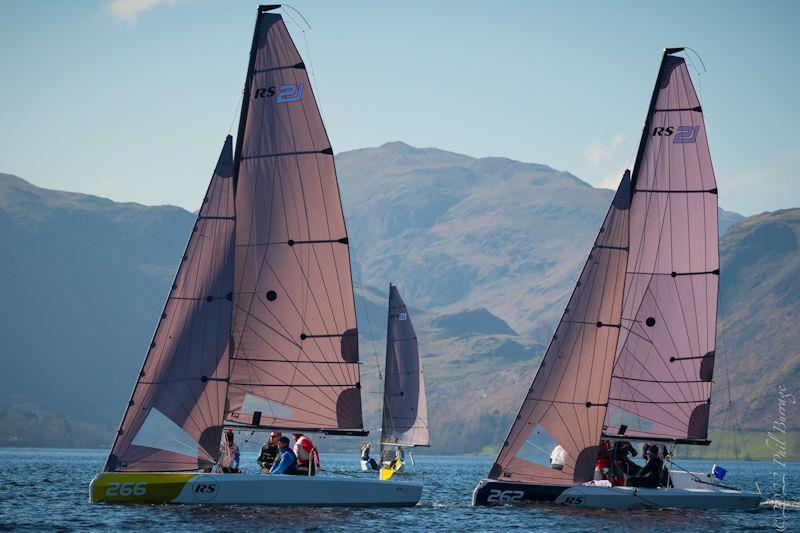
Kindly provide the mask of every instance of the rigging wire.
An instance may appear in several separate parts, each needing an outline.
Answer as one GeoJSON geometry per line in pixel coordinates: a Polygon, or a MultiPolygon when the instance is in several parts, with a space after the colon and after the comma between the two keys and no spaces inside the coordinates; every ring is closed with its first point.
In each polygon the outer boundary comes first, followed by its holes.
{"type": "Polygon", "coordinates": [[[322,100],[317,81],[310,48],[306,32],[311,30],[311,26],[299,10],[288,4],[282,4],[282,7],[286,7],[292,10],[305,23],[305,28],[296,21],[290,12],[286,11],[285,14],[290,22],[296,26],[301,33],[305,49],[305,58],[308,64],[307,72],[310,74],[311,82],[316,94],[317,106],[324,122],[325,118],[325,114],[323,110],[322,100]]]}

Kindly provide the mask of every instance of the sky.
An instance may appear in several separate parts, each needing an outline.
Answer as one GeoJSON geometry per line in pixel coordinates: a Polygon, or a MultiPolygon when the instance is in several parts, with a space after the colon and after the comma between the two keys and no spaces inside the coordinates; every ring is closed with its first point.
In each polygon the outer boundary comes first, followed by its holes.
{"type": "MultiPolygon", "coordinates": [[[[506,1],[486,2],[430,1],[377,2],[292,0],[311,28],[289,9],[288,25],[309,68],[334,151],[339,152],[400,140],[414,146],[440,148],[479,157],[501,156],[563,169],[596,186],[615,187],[622,170],[632,164],[663,47],[690,46],[699,56],[690,53],[695,83],[701,97],[722,207],[745,214],[800,206],[800,139],[795,130],[800,122],[800,64],[800,2],[711,1],[670,3],[650,1],[506,1]]],[[[90,193],[121,201],[198,207],[225,136],[235,126],[257,6],[257,2],[202,0],[85,0],[80,2],[4,0],[0,30],[0,171],[15,174],[43,187],[90,193]]]]}

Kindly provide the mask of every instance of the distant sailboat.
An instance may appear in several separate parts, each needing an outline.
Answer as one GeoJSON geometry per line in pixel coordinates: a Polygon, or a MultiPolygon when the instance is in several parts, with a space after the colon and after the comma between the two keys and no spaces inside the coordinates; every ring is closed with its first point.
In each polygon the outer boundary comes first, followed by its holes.
{"type": "Polygon", "coordinates": [[[228,136],[104,469],[90,484],[91,501],[293,505],[415,505],[421,496],[420,484],[325,476],[274,476],[203,473],[218,462],[223,428],[259,431],[273,429],[363,436],[358,343],[348,240],[338,189],[333,153],[302,61],[280,15],[270,12],[279,6],[259,6],[244,93],[235,154],[228,136]]]}
{"type": "Polygon", "coordinates": [[[573,506],[620,508],[636,506],[752,509],[759,505],[760,495],[725,486],[706,474],[674,470],[665,488],[589,486],[601,444],[621,440],[668,444],[706,445],[714,362],[719,264],[717,224],[717,191],[701,109],[684,58],[674,55],[684,49],[665,49],[632,173],[626,171],[533,383],[488,475],[473,492],[473,505],[550,501],[573,506]]]}
{"type": "Polygon", "coordinates": [[[427,408],[424,379],[416,334],[407,308],[396,286],[390,284],[388,312],[386,356],[381,431],[381,479],[389,479],[395,473],[402,471],[405,466],[403,447],[429,447],[429,438],[427,408]]]}

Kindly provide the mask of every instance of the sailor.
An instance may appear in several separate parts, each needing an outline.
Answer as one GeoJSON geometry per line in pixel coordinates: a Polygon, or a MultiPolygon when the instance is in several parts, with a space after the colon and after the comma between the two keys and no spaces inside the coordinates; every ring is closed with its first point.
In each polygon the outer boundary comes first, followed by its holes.
{"type": "Polygon", "coordinates": [[[224,440],[221,444],[220,448],[221,456],[222,473],[239,473],[239,464],[240,454],[238,446],[234,442],[234,435],[232,430],[228,429],[225,433],[224,440]]]}
{"type": "Polygon", "coordinates": [[[311,475],[315,475],[316,471],[317,456],[315,447],[311,440],[300,433],[291,433],[295,440],[294,449],[294,453],[297,459],[297,467],[300,472],[311,475]]]}
{"type": "Polygon", "coordinates": [[[366,464],[367,467],[373,470],[379,470],[379,466],[375,460],[369,456],[371,448],[371,444],[368,442],[364,442],[361,448],[361,461],[366,464]]]}
{"type": "Polygon", "coordinates": [[[629,455],[634,457],[638,455],[636,449],[631,445],[629,441],[617,441],[612,445],[611,455],[614,471],[612,482],[614,484],[621,484],[625,477],[637,474],[641,468],[629,458],[629,455]],[[614,480],[620,480],[616,483],[614,483],[614,480]]]}
{"type": "Polygon", "coordinates": [[[278,455],[271,468],[268,474],[277,474],[294,475],[299,473],[297,467],[297,457],[289,445],[291,440],[285,436],[281,436],[277,441],[278,451],[278,455]]]}
{"type": "Polygon", "coordinates": [[[396,448],[395,455],[395,462],[398,464],[404,462],[404,460],[405,456],[404,451],[401,446],[398,445],[396,448]]]}
{"type": "Polygon", "coordinates": [[[278,439],[282,436],[280,432],[273,431],[270,434],[267,442],[261,446],[260,453],[257,459],[257,463],[261,468],[261,473],[264,474],[268,473],[277,457],[278,453],[278,439]]]}
{"type": "Polygon", "coordinates": [[[627,479],[627,486],[650,488],[658,488],[660,481],[663,463],[658,446],[650,445],[646,450],[644,457],[647,461],[645,465],[638,474],[627,479]]]}
{"type": "Polygon", "coordinates": [[[597,459],[595,465],[594,475],[593,478],[595,481],[608,479],[611,467],[610,452],[609,442],[604,440],[600,442],[597,459]]]}

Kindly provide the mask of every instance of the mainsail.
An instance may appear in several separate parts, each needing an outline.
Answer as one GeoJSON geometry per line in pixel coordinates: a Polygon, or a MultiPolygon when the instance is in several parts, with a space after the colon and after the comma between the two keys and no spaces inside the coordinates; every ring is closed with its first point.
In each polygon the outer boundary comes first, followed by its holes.
{"type": "Polygon", "coordinates": [[[258,13],[247,74],[235,156],[228,136],[159,323],[105,467],[106,471],[179,471],[208,467],[216,462],[223,426],[292,429],[363,435],[356,319],[347,236],[331,148],[303,63],[280,16],[269,12],[279,6],[260,6],[258,13]]]}
{"type": "Polygon", "coordinates": [[[529,392],[489,475],[493,479],[552,485],[568,485],[591,479],[600,439],[618,437],[706,444],[714,356],[718,276],[717,193],[701,109],[684,59],[673,55],[683,49],[666,49],[661,64],[632,175],[626,171],[599,234],[529,392]],[[551,452],[559,445],[567,455],[564,464],[551,464],[551,452]]]}
{"type": "Polygon", "coordinates": [[[247,77],[236,153],[236,279],[232,333],[233,341],[226,422],[249,426],[362,433],[358,340],[347,234],[343,215],[331,146],[302,60],[280,15],[268,12],[273,6],[259,8],[247,77]]]}
{"type": "Polygon", "coordinates": [[[195,469],[213,464],[217,457],[222,430],[228,371],[228,351],[233,303],[234,273],[234,214],[232,141],[229,135],[226,140],[146,357],[105,467],[105,471],[165,471],[195,469]]]}
{"type": "Polygon", "coordinates": [[[717,190],[700,103],[693,87],[685,60],[672,54],[682,49],[668,49],[664,55],[633,175],[633,199],[630,216],[630,254],[627,268],[621,332],[611,386],[606,433],[617,434],[622,426],[627,426],[626,437],[704,441],[707,435],[715,351],[716,321],[719,269],[717,214],[717,190]]]}
{"type": "Polygon", "coordinates": [[[395,285],[390,285],[387,333],[386,357],[381,438],[382,447],[387,444],[418,446],[429,446],[429,439],[427,408],[424,380],[417,339],[408,310],[395,285]]]}

